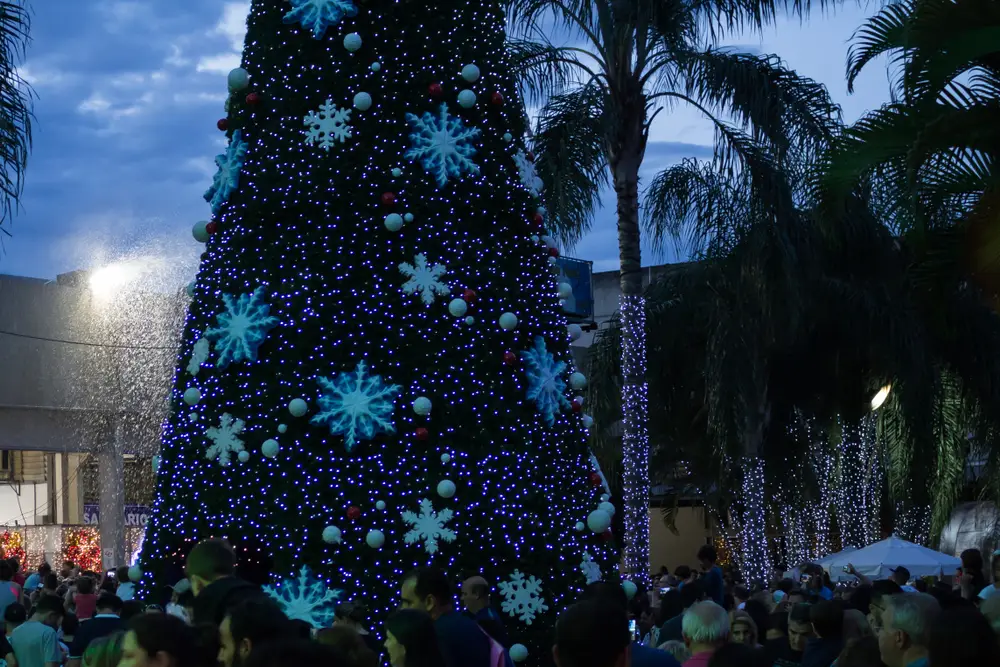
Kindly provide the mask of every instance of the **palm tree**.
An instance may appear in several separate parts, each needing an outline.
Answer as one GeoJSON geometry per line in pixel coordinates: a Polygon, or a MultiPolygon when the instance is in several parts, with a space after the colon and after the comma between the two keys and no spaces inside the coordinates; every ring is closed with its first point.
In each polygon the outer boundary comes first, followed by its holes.
{"type": "Polygon", "coordinates": [[[24,57],[29,37],[30,16],[23,0],[0,0],[0,196],[3,200],[0,206],[0,232],[9,235],[9,223],[23,191],[24,175],[31,145],[32,93],[30,87],[20,76],[17,65],[24,57]]]}
{"type": "MultiPolygon", "coordinates": [[[[537,169],[544,183],[550,228],[569,246],[590,229],[602,189],[610,183],[615,190],[619,236],[624,489],[625,565],[628,575],[640,582],[648,579],[648,459],[646,331],[641,264],[639,185],[641,168],[653,119],[676,104],[688,104],[701,111],[716,127],[720,159],[751,168],[756,157],[747,147],[747,131],[779,153],[797,145],[811,145],[828,136],[837,112],[821,86],[784,69],[775,57],[741,54],[708,46],[719,32],[749,25],[757,29],[773,20],[782,4],[771,0],[510,0],[510,14],[517,38],[508,45],[514,66],[521,72],[526,99],[545,101],[534,139],[537,169]],[[549,20],[568,30],[581,45],[559,46],[549,42],[542,25],[549,20]]],[[[800,14],[808,4],[795,2],[793,10],[800,14]]]]}

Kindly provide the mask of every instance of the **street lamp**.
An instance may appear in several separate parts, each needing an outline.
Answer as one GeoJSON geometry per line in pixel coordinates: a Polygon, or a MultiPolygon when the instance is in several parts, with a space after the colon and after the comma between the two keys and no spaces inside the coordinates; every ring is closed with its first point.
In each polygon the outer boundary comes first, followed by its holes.
{"type": "Polygon", "coordinates": [[[878,391],[871,400],[871,407],[872,411],[878,410],[886,401],[891,390],[891,384],[887,384],[880,389],[878,391]]]}
{"type": "Polygon", "coordinates": [[[94,270],[89,277],[89,284],[93,293],[101,299],[108,299],[112,297],[124,287],[132,282],[142,274],[142,266],[136,262],[121,262],[102,267],[94,270]]]}

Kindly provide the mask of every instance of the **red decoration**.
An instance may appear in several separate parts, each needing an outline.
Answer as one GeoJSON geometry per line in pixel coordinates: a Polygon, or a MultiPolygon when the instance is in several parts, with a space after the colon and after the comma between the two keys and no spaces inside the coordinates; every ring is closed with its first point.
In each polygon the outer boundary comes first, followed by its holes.
{"type": "Polygon", "coordinates": [[[415,432],[417,439],[421,441],[426,441],[429,437],[429,432],[426,428],[422,427],[418,427],[415,432]]]}
{"type": "Polygon", "coordinates": [[[492,104],[498,106],[503,104],[504,100],[503,95],[498,92],[492,92],[490,100],[492,104]]]}
{"type": "Polygon", "coordinates": [[[396,201],[396,197],[395,193],[391,192],[384,192],[381,196],[381,201],[384,206],[390,206],[394,205],[396,201]]]}
{"type": "Polygon", "coordinates": [[[534,162],[535,160],[535,156],[533,152],[532,151],[528,151],[527,153],[527,157],[529,161],[534,162]]]}
{"type": "Polygon", "coordinates": [[[222,118],[217,122],[217,126],[219,130],[224,132],[228,130],[229,123],[227,118],[222,118]]]}
{"type": "Polygon", "coordinates": [[[514,365],[517,361],[517,357],[515,353],[509,351],[504,353],[503,360],[506,365],[514,365]]]}
{"type": "Polygon", "coordinates": [[[560,253],[558,248],[552,247],[551,246],[548,250],[548,254],[552,257],[559,257],[560,253]]]}
{"type": "Polygon", "coordinates": [[[612,531],[609,527],[605,532],[601,534],[601,539],[605,542],[609,542],[613,540],[614,536],[612,531]]]}
{"type": "Polygon", "coordinates": [[[437,98],[441,97],[443,94],[443,88],[441,84],[437,82],[429,84],[428,91],[432,97],[437,98]]]}
{"type": "Polygon", "coordinates": [[[588,478],[592,486],[596,487],[600,487],[602,484],[601,477],[596,471],[592,471],[588,478]]]}
{"type": "Polygon", "coordinates": [[[468,288],[463,291],[463,299],[470,305],[476,301],[477,293],[473,290],[468,288]]]}
{"type": "Polygon", "coordinates": [[[572,409],[574,413],[579,413],[582,409],[582,404],[576,401],[572,401],[572,409]]]}
{"type": "Polygon", "coordinates": [[[206,224],[206,230],[210,235],[214,235],[217,231],[217,224],[214,220],[206,224]]]}
{"type": "Polygon", "coordinates": [[[361,509],[355,506],[350,506],[347,511],[347,515],[348,519],[354,521],[358,520],[361,516],[361,509]]]}
{"type": "Polygon", "coordinates": [[[532,217],[532,222],[537,228],[542,229],[544,224],[544,219],[542,215],[536,212],[532,217]]]}
{"type": "Polygon", "coordinates": [[[255,106],[261,103],[261,98],[260,93],[250,93],[247,97],[247,103],[251,106],[255,106]]]}

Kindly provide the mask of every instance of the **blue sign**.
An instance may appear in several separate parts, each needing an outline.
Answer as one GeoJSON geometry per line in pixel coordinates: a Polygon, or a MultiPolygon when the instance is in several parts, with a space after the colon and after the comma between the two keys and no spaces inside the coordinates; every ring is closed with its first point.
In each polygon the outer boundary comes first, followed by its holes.
{"type": "Polygon", "coordinates": [[[567,283],[572,287],[572,294],[566,301],[564,311],[571,320],[580,321],[592,321],[594,314],[594,300],[592,278],[592,262],[566,257],[559,257],[556,261],[556,265],[559,271],[558,282],[567,283]]]}
{"type": "MultiPolygon", "coordinates": [[[[134,505],[126,505],[124,508],[124,518],[126,527],[144,527],[148,521],[151,511],[149,507],[134,505]]],[[[100,507],[96,504],[84,504],[83,521],[84,525],[98,525],[100,521],[100,507]]]]}

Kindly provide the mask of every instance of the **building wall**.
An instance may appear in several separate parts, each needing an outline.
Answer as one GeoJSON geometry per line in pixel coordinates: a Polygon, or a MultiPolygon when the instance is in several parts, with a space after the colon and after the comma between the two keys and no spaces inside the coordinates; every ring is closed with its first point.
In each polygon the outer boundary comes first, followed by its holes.
{"type": "Polygon", "coordinates": [[[665,564],[672,573],[678,565],[697,566],[695,555],[700,547],[708,542],[710,533],[706,526],[705,510],[700,507],[680,507],[675,517],[676,535],[663,524],[659,508],[650,508],[650,550],[651,568],[657,570],[665,564]]]}

